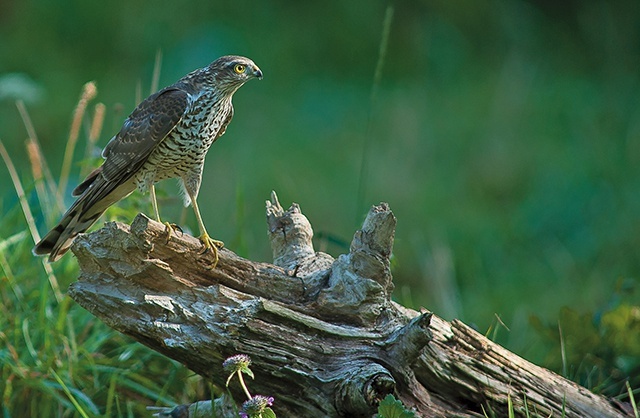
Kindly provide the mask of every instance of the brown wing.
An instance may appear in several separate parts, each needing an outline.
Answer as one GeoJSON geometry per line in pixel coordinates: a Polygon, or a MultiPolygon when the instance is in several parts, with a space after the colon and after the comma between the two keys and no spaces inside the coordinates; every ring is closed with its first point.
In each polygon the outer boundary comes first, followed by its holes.
{"type": "Polygon", "coordinates": [[[102,169],[102,174],[107,181],[112,181],[116,180],[123,181],[131,177],[141,167],[158,144],[162,142],[181,120],[187,109],[188,103],[188,94],[183,90],[172,87],[168,87],[144,100],[125,121],[121,130],[105,147],[102,154],[105,159],[102,169]]]}
{"type": "Polygon", "coordinates": [[[78,198],[65,214],[59,224],[48,233],[34,248],[34,254],[50,254],[50,260],[54,261],[67,251],[75,236],[87,230],[111,204],[129,194],[133,189],[131,185],[126,185],[126,181],[140,169],[156,146],[163,141],[181,120],[188,107],[188,93],[174,86],[165,89],[151,96],[141,103],[127,119],[121,130],[107,145],[103,151],[104,162],[102,166],[93,171],[73,192],[78,198]]]}

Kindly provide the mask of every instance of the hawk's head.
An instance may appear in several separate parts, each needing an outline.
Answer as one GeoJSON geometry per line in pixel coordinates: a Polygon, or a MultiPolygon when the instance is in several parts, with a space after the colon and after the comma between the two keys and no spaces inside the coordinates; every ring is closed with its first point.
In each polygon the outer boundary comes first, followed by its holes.
{"type": "Polygon", "coordinates": [[[242,56],[228,55],[219,58],[210,64],[206,69],[213,77],[217,87],[228,92],[232,93],[244,83],[253,78],[262,79],[263,73],[256,64],[250,59],[242,56]]]}

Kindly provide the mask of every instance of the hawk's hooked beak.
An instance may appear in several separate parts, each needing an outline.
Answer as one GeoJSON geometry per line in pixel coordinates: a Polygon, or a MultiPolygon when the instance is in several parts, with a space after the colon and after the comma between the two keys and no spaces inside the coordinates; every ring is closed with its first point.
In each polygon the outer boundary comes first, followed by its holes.
{"type": "Polygon", "coordinates": [[[261,70],[256,66],[254,66],[252,70],[253,72],[253,76],[259,79],[260,81],[263,77],[263,74],[261,70]]]}

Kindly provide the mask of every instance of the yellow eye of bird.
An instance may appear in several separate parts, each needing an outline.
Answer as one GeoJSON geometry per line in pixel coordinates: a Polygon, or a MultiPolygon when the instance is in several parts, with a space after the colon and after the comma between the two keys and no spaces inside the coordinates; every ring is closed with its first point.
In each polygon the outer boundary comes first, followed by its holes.
{"type": "Polygon", "coordinates": [[[242,64],[237,64],[234,66],[234,70],[237,74],[241,74],[245,72],[246,68],[246,66],[242,64]]]}

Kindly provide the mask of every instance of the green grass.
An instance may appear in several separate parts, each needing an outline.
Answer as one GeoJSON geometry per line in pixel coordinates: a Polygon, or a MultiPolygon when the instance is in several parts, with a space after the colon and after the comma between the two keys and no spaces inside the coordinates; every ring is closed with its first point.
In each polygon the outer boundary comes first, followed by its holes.
{"type": "MultiPolygon", "coordinates": [[[[73,257],[69,256],[52,265],[43,258],[35,259],[30,250],[39,237],[34,219],[58,219],[61,210],[54,204],[58,188],[63,193],[65,188],[55,184],[41,184],[52,181],[36,174],[29,183],[32,188],[24,190],[11,161],[0,141],[0,150],[16,190],[18,203],[5,208],[0,227],[0,256],[0,392],[3,417],[132,417],[149,415],[144,408],[149,405],[173,405],[206,398],[209,390],[200,377],[174,362],[107,327],[64,295],[64,291],[79,273],[73,257]]],[[[82,169],[83,164],[72,164],[74,147],[72,143],[68,148],[71,157],[66,159],[65,174],[82,169]]],[[[44,160],[33,158],[33,173],[43,173],[44,160]]],[[[77,110],[73,123],[79,126],[84,116],[77,110]]],[[[36,138],[32,137],[32,150],[41,155],[36,138]]],[[[126,215],[131,219],[136,212],[131,210],[126,215]]]]}
{"type": "MultiPolygon", "coordinates": [[[[146,405],[171,405],[190,401],[199,396],[206,396],[202,381],[180,365],[112,330],[77,305],[66,296],[58,303],[41,265],[33,262],[30,249],[34,241],[23,233],[16,242],[8,244],[2,256],[2,282],[0,286],[0,392],[2,396],[2,412],[4,417],[104,416],[109,417],[142,416],[146,405]]],[[[60,283],[63,289],[77,274],[75,263],[70,257],[55,265],[54,270],[64,280],[60,283]]],[[[21,214],[13,210],[7,218],[17,224],[21,214]]]]}
{"type": "MultiPolygon", "coordinates": [[[[507,399],[507,408],[506,412],[508,418],[522,417],[529,418],[548,418],[553,415],[548,415],[540,414],[534,406],[531,407],[527,401],[526,395],[523,395],[522,402],[522,406],[518,408],[519,407],[514,406],[514,402],[512,396],[508,394],[507,399]]],[[[482,404],[481,409],[485,418],[495,418],[505,416],[501,413],[496,413],[488,404],[486,407],[482,404]]],[[[562,409],[560,417],[563,418],[567,415],[565,409],[566,404],[565,400],[563,400],[562,409]]]]}

